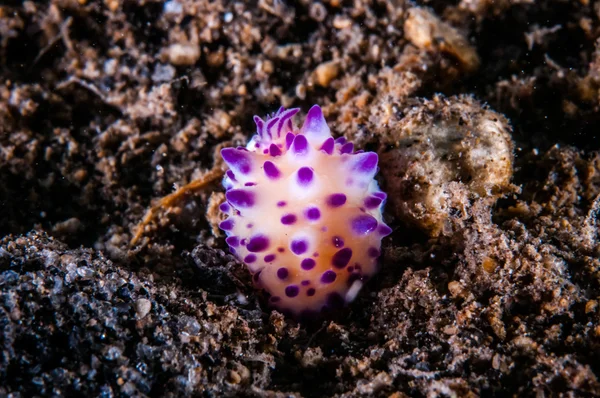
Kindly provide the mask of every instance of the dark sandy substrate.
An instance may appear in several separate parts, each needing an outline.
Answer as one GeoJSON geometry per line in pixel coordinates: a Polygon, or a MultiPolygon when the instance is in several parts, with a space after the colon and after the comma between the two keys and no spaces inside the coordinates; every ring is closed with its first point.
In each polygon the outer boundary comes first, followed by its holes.
{"type": "Polygon", "coordinates": [[[50,2],[4,1],[0,11],[0,396],[319,396],[600,396],[600,153],[600,3],[594,1],[482,0],[442,1],[190,1],[55,0],[50,2]],[[201,176],[217,162],[219,147],[243,144],[253,131],[252,116],[274,111],[281,105],[307,107],[321,104],[334,132],[355,141],[359,148],[378,151],[382,169],[379,182],[390,195],[385,216],[395,232],[383,242],[382,270],[342,314],[309,324],[300,324],[267,307],[252,287],[247,270],[228,253],[215,225],[222,216],[214,210],[222,196],[218,183],[159,215],[134,250],[127,245],[150,202],[201,176]]]}

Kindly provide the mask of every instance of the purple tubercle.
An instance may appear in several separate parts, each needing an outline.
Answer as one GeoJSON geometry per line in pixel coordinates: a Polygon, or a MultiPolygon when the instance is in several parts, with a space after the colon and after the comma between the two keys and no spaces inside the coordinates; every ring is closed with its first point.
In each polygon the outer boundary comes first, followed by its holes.
{"type": "Polygon", "coordinates": [[[335,139],[335,143],[338,144],[342,145],[346,143],[346,138],[342,136],[335,139]]]}
{"type": "Polygon", "coordinates": [[[306,286],[310,285],[310,280],[303,280],[301,283],[302,286],[306,286]]]}
{"type": "Polygon", "coordinates": [[[322,151],[330,155],[332,155],[334,150],[335,144],[334,140],[332,137],[328,137],[323,143],[320,149],[322,151]]]}
{"type": "Polygon", "coordinates": [[[302,260],[301,264],[301,268],[304,270],[310,270],[314,268],[316,264],[315,260],[311,258],[306,258],[302,260]]]}
{"type": "Polygon", "coordinates": [[[251,163],[251,159],[248,154],[241,150],[232,148],[225,148],[220,151],[223,159],[234,172],[238,172],[245,175],[250,173],[252,169],[251,163]]]}
{"type": "Polygon", "coordinates": [[[354,148],[354,144],[350,142],[348,142],[341,147],[340,152],[342,154],[349,154],[353,152],[354,148]]]}
{"type": "Polygon", "coordinates": [[[247,182],[243,185],[249,187],[258,185],[254,182],[247,182]]]}
{"type": "Polygon", "coordinates": [[[311,297],[315,295],[316,291],[316,289],[314,288],[309,288],[308,290],[307,288],[306,295],[310,297],[311,297]]]}
{"type": "Polygon", "coordinates": [[[280,156],[282,152],[281,151],[279,147],[275,144],[271,144],[269,148],[269,155],[273,157],[280,156]]]}
{"type": "Polygon", "coordinates": [[[297,181],[300,186],[305,186],[309,185],[312,181],[314,176],[314,174],[313,170],[309,167],[302,167],[298,170],[297,175],[297,181]]]}
{"type": "Polygon", "coordinates": [[[373,193],[373,196],[380,198],[382,201],[386,199],[387,198],[387,194],[385,192],[379,191],[373,193]]]}
{"type": "Polygon", "coordinates": [[[263,136],[264,128],[264,121],[258,116],[254,116],[253,119],[257,127],[257,132],[261,137],[263,136]]]}
{"type": "Polygon", "coordinates": [[[237,181],[235,177],[235,175],[232,170],[227,170],[226,174],[229,179],[234,182],[238,182],[237,181]]]}
{"type": "Polygon", "coordinates": [[[278,202],[277,203],[277,207],[282,207],[286,206],[286,202],[284,201],[280,201],[278,202]]]}
{"type": "Polygon", "coordinates": [[[377,154],[374,152],[368,152],[359,154],[353,156],[355,156],[354,164],[351,171],[367,174],[375,173],[377,168],[378,158],[377,154]]]}
{"type": "Polygon", "coordinates": [[[272,132],[273,126],[275,126],[279,123],[280,119],[279,117],[275,117],[267,122],[266,131],[269,138],[270,139],[274,138],[272,132]]]}
{"type": "Polygon", "coordinates": [[[230,205],[228,203],[224,202],[219,207],[220,210],[225,213],[229,213],[231,209],[230,205]]]}
{"type": "Polygon", "coordinates": [[[281,172],[280,171],[274,163],[270,161],[265,161],[264,164],[264,171],[266,176],[271,179],[276,179],[280,177],[281,176],[281,172]]]}
{"type": "Polygon", "coordinates": [[[285,139],[286,141],[286,149],[289,149],[291,146],[294,140],[295,136],[293,133],[289,132],[286,135],[285,139]]]}
{"type": "Polygon", "coordinates": [[[219,224],[219,228],[225,231],[229,231],[233,229],[234,225],[234,221],[232,219],[228,219],[223,221],[219,224]]]}
{"type": "Polygon", "coordinates": [[[372,232],[376,229],[378,224],[377,220],[373,217],[367,214],[363,214],[356,217],[352,220],[351,224],[353,232],[359,235],[366,235],[372,232]]]}
{"type": "Polygon", "coordinates": [[[257,258],[255,254],[249,254],[245,256],[243,261],[248,264],[250,264],[256,261],[257,258]]]}
{"type": "Polygon", "coordinates": [[[253,252],[261,252],[267,249],[269,245],[269,240],[266,236],[262,235],[256,235],[251,238],[250,239],[246,247],[248,251],[253,252]]]}
{"type": "Polygon", "coordinates": [[[321,277],[321,282],[325,284],[329,284],[335,281],[337,275],[334,271],[330,270],[328,270],[324,272],[321,277]]]}
{"type": "Polygon", "coordinates": [[[297,220],[297,219],[296,215],[292,214],[287,214],[283,216],[282,215],[280,222],[285,225],[290,225],[294,224],[297,220]]]}
{"type": "Polygon", "coordinates": [[[314,105],[308,112],[304,123],[301,130],[303,134],[315,137],[324,137],[330,135],[330,130],[324,117],[321,109],[318,105],[314,105]]]}
{"type": "Polygon", "coordinates": [[[293,240],[291,243],[290,248],[293,253],[297,255],[300,255],[306,252],[308,248],[308,245],[306,241],[302,239],[296,239],[298,240],[293,240]]]}
{"type": "Polygon", "coordinates": [[[277,128],[277,136],[279,137],[286,121],[290,120],[300,109],[298,108],[294,108],[288,110],[281,113],[279,122],[277,128]]]}
{"type": "Polygon", "coordinates": [[[229,246],[234,247],[238,247],[239,245],[239,238],[236,236],[231,236],[227,238],[226,237],[226,242],[229,246]]]}
{"type": "Polygon", "coordinates": [[[370,196],[365,199],[364,204],[366,208],[371,209],[377,208],[382,203],[382,199],[373,195],[374,196],[370,196]]]}
{"type": "Polygon", "coordinates": [[[267,263],[271,262],[275,260],[275,256],[274,254],[270,254],[264,257],[264,262],[268,262],[267,263]]]}
{"type": "Polygon", "coordinates": [[[342,193],[331,194],[327,199],[327,204],[331,207],[336,208],[341,206],[345,204],[347,199],[346,195],[342,193]]]}
{"type": "Polygon", "coordinates": [[[305,136],[298,134],[300,135],[296,135],[292,144],[291,149],[293,153],[299,156],[303,156],[307,154],[309,149],[308,142],[305,136]]]}
{"type": "Polygon", "coordinates": [[[321,215],[321,214],[320,210],[316,207],[311,207],[305,210],[305,216],[308,220],[313,221],[320,219],[321,215]]]}
{"type": "Polygon", "coordinates": [[[254,194],[250,191],[245,190],[241,189],[233,189],[226,192],[226,199],[234,206],[240,208],[248,208],[253,206],[255,202],[254,194]]]}
{"type": "Polygon", "coordinates": [[[379,234],[383,236],[387,236],[391,234],[392,233],[392,229],[388,226],[384,224],[381,224],[378,229],[379,234]]]}
{"type": "Polygon", "coordinates": [[[332,258],[332,265],[339,269],[346,267],[350,261],[350,260],[352,256],[352,250],[349,248],[344,248],[336,252],[332,258]]]}

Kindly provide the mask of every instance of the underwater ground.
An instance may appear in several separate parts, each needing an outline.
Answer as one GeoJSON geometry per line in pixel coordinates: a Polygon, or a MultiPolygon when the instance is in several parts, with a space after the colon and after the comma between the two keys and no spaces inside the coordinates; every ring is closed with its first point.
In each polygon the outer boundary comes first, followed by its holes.
{"type": "Polygon", "coordinates": [[[213,0],[55,0],[43,2],[7,0],[0,7],[0,396],[240,396],[277,397],[600,396],[600,133],[600,2],[589,0],[379,0],[213,0]],[[255,131],[252,118],[284,107],[300,107],[303,115],[313,104],[321,105],[334,134],[354,141],[358,149],[378,151],[380,163],[379,183],[389,195],[384,218],[395,231],[383,241],[380,272],[345,311],[314,323],[298,323],[267,307],[244,266],[227,252],[216,206],[224,199],[219,180],[161,210],[135,246],[128,245],[150,204],[219,165],[219,148],[244,144],[255,131]]]}

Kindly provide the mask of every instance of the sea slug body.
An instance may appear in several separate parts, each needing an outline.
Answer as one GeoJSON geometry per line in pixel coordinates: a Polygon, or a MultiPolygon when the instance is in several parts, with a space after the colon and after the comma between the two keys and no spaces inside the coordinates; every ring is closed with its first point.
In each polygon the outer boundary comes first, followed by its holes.
{"type": "Polygon", "coordinates": [[[252,274],[255,284],[270,294],[269,302],[278,309],[295,316],[307,316],[338,309],[354,299],[363,285],[377,270],[382,238],[391,233],[391,229],[382,221],[382,210],[387,195],[379,189],[374,177],[377,171],[378,156],[372,152],[354,151],[353,145],[343,138],[333,139],[320,107],[315,105],[309,111],[301,129],[295,128],[292,118],[300,109],[281,110],[264,120],[254,116],[257,132],[246,147],[226,148],[220,152],[229,169],[223,181],[226,192],[226,201],[219,208],[229,216],[219,226],[227,235],[226,241],[232,253],[245,263],[252,274]]]}

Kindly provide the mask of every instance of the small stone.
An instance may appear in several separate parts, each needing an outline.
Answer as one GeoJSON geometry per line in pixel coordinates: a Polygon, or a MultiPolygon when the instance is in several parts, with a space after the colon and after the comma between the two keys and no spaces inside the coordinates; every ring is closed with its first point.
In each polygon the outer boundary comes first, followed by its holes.
{"type": "Polygon", "coordinates": [[[140,319],[144,318],[149,312],[151,309],[151,302],[147,299],[145,299],[141,298],[143,299],[138,299],[135,304],[136,314],[137,318],[140,319]]]}

